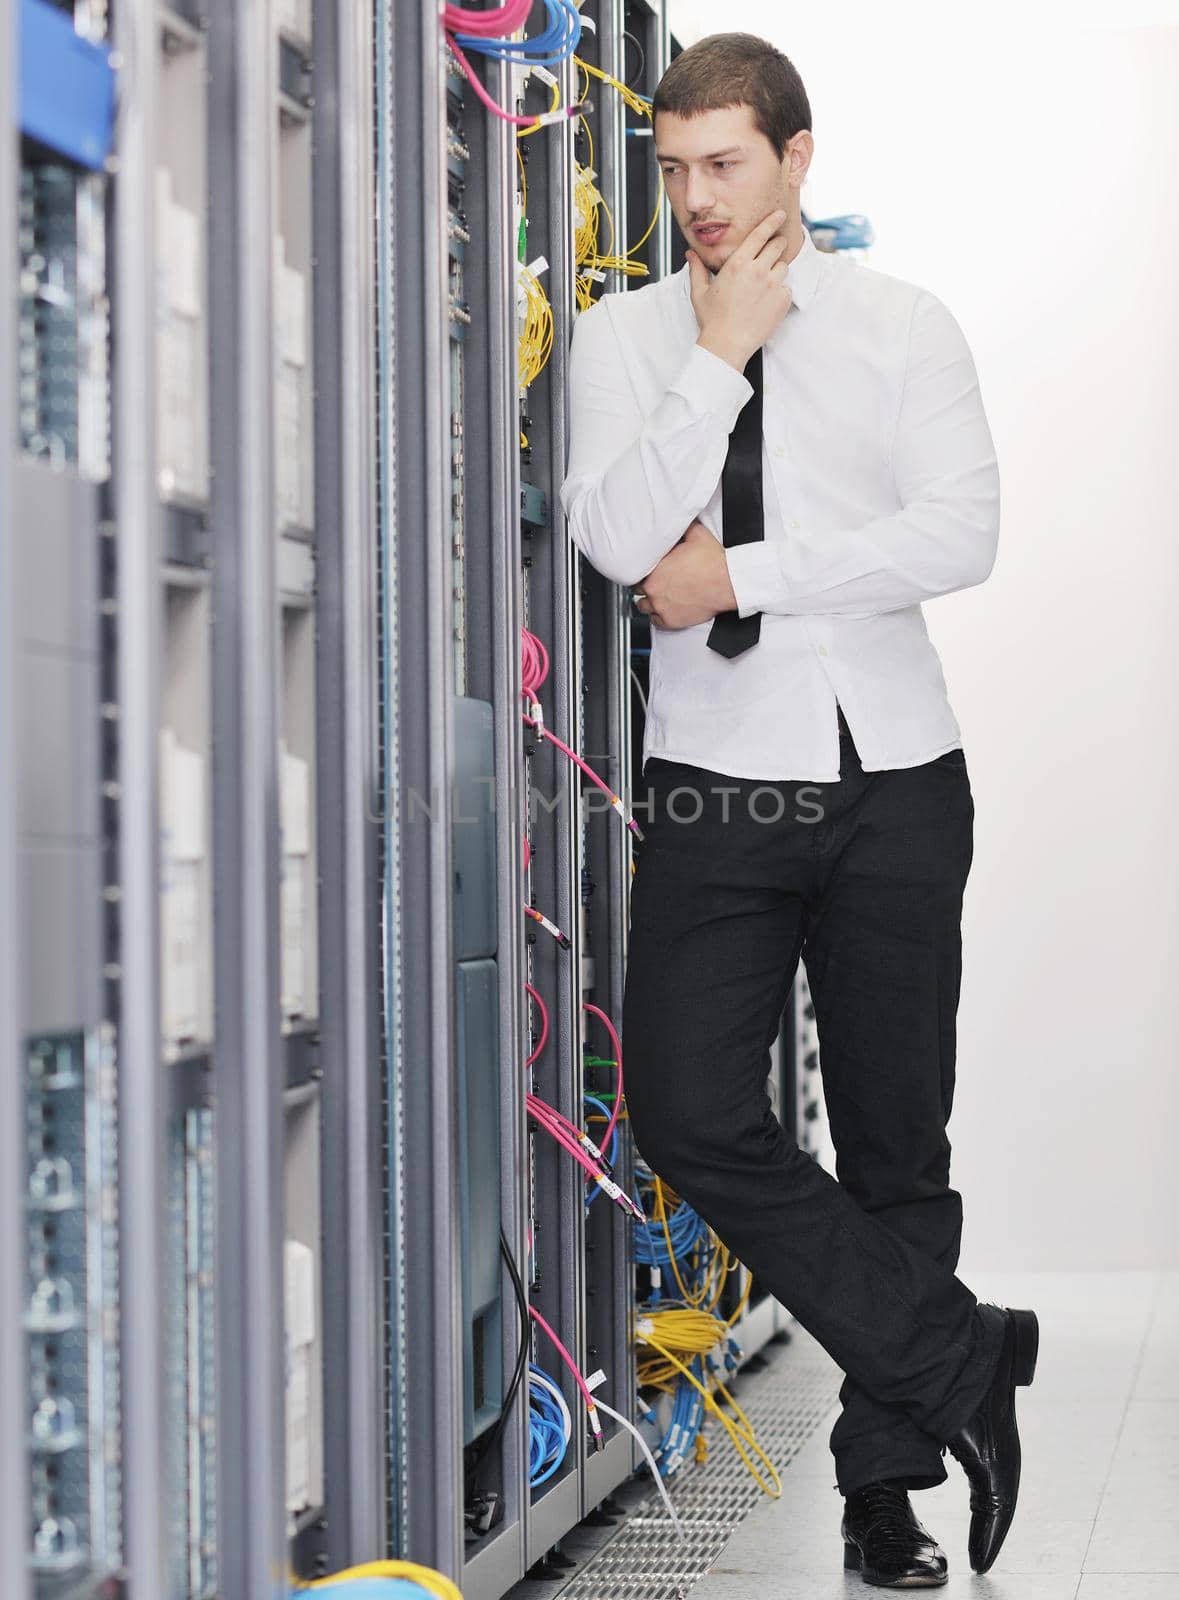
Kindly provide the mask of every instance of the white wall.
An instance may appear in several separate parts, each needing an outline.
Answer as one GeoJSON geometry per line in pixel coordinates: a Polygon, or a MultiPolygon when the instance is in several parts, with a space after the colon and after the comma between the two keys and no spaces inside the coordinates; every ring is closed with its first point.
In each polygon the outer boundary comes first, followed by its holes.
{"type": "Polygon", "coordinates": [[[816,152],[802,204],[811,218],[862,210],[877,230],[871,265],[933,289],[957,316],[973,348],[1002,473],[1002,527],[997,565],[987,584],[925,606],[963,733],[976,809],[974,862],[966,894],[953,1179],[966,1198],[963,1275],[1002,1268],[1179,1264],[1179,806],[1179,38],[1179,5],[830,6],[672,1],[672,26],[683,43],[721,28],[744,28],[774,40],[798,66],[812,103],[816,152]]]}

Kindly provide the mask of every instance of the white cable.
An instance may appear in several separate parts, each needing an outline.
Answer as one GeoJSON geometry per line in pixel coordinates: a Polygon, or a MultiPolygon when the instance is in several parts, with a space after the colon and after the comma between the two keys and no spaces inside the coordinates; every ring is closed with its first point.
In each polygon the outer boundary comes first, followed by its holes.
{"type": "Polygon", "coordinates": [[[657,1488],[665,1504],[678,1537],[682,1540],[686,1538],[681,1524],[659,1471],[652,1452],[636,1426],[624,1416],[599,1399],[596,1403],[599,1409],[616,1420],[630,1431],[638,1443],[650,1467],[657,1488]]]}

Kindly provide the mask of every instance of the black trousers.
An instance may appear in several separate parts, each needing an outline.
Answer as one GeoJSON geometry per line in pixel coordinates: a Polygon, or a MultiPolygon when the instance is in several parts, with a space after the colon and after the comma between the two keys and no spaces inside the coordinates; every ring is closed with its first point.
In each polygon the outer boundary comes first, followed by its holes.
{"type": "Polygon", "coordinates": [[[639,1152],[831,1355],[843,1372],[842,1410],[830,1437],[837,1486],[844,1495],[876,1478],[905,1478],[913,1489],[945,1481],[943,1447],[975,1410],[993,1375],[1005,1326],[1001,1309],[979,1300],[955,1275],[962,1227],[962,1198],[949,1184],[950,1146],[946,1131],[953,1098],[963,893],[972,858],[974,808],[963,750],[954,750],[915,768],[865,773],[841,717],[841,779],[826,784],[745,779],[658,758],[649,759],[635,807],[644,835],[633,878],[622,1039],[627,1110],[639,1152]],[[799,1150],[773,1113],[767,1091],[770,1053],[800,956],[804,959],[816,1014],[823,1088],[835,1152],[837,1177],[799,1150]]]}

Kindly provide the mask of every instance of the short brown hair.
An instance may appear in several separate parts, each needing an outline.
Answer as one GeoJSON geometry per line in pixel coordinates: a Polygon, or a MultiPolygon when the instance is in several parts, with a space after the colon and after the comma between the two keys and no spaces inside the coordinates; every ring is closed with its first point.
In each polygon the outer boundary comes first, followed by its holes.
{"type": "Polygon", "coordinates": [[[811,108],[802,80],[790,60],[772,44],[752,34],[738,32],[712,34],[684,50],[668,67],[657,86],[652,103],[652,118],[661,111],[683,117],[744,104],[751,108],[757,126],[774,148],[781,162],[788,142],[799,130],[811,131],[811,108]]]}

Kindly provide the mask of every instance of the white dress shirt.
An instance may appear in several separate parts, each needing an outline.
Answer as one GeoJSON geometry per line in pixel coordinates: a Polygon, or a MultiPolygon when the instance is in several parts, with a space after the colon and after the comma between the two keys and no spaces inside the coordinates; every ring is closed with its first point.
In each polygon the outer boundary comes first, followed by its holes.
{"type": "MultiPolygon", "coordinates": [[[[924,764],[963,742],[920,602],[985,581],[995,561],[999,521],[999,472],[973,360],[959,325],[935,294],[843,256],[820,253],[804,229],[804,244],[786,272],[794,303],[763,349],[763,484],[765,539],[725,551],[740,616],[763,612],[759,642],[731,660],[706,646],[712,620],[680,630],[652,626],[649,695],[642,759],[658,756],[741,777],[836,781],[841,757],[835,701],[841,704],[865,771],[924,764]]],[[[742,373],[700,346],[687,267],[637,290],[605,295],[576,319],[570,354],[570,455],[561,495],[571,538],[598,571],[618,584],[635,588],[698,518],[722,544],[721,480],[731,429],[753,389],[742,373]]]]}

